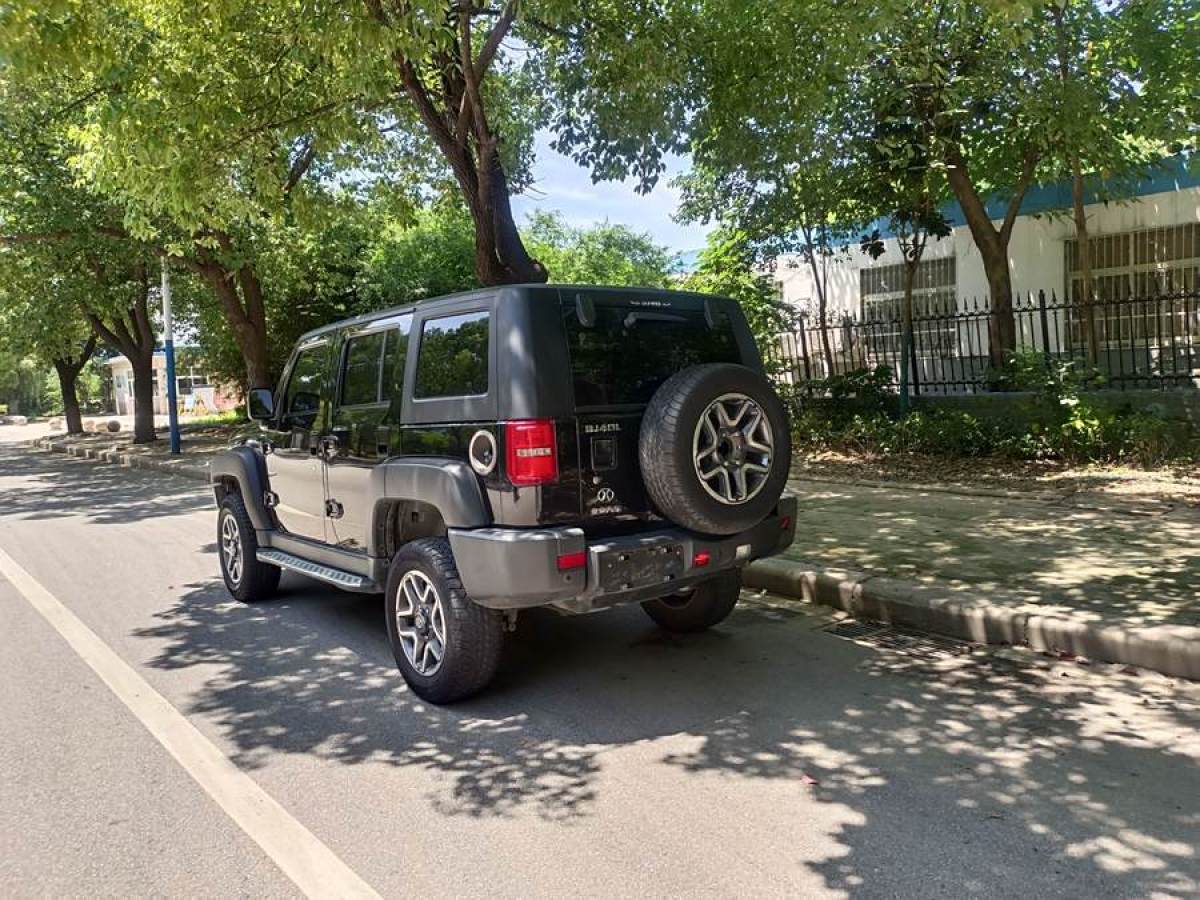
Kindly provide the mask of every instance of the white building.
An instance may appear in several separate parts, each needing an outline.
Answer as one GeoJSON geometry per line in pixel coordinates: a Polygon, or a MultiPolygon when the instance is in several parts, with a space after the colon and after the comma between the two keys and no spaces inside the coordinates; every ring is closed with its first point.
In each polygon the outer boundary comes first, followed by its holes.
{"type": "MultiPolygon", "coordinates": [[[[1092,200],[1086,207],[1092,244],[1095,292],[1105,302],[1170,293],[1200,291],[1200,173],[1188,171],[1182,159],[1174,158],[1160,175],[1141,181],[1126,199],[1107,203],[1092,200]]],[[[950,236],[928,243],[920,268],[914,300],[914,315],[935,317],[915,327],[919,355],[932,356],[953,343],[963,353],[963,324],[936,316],[962,314],[986,304],[988,286],[981,258],[957,203],[945,210],[953,229],[950,236]]],[[[1062,300],[1079,291],[1069,184],[1032,187],[1025,198],[1009,243],[1009,261],[1014,291],[1027,304],[1041,290],[1062,300]]],[[[898,320],[903,288],[903,259],[896,238],[887,236],[884,255],[874,260],[853,243],[828,262],[827,299],[828,322],[833,327],[847,319],[883,322],[898,320]]],[[[807,315],[808,326],[816,324],[814,278],[802,259],[780,258],[774,274],[784,299],[807,315]]],[[[1111,318],[1131,315],[1128,304],[1102,312],[1099,328],[1107,337],[1134,336],[1137,327],[1111,318]]],[[[1052,348],[1069,349],[1071,328],[1078,332],[1077,323],[1063,323],[1061,314],[1052,307],[1047,331],[1052,348]]],[[[1189,341],[1200,336],[1200,321],[1189,305],[1186,315],[1181,306],[1167,326],[1188,329],[1189,341]]],[[[986,326],[971,336],[977,356],[986,356],[986,326]]],[[[883,332],[873,347],[886,349],[897,347],[900,335],[883,332]]],[[[998,198],[987,206],[999,225],[1006,203],[998,198]]],[[[1024,322],[1018,315],[1018,331],[1041,330],[1038,321],[1024,322]]],[[[1042,334],[1032,334],[1030,343],[1041,347],[1042,334]]],[[[814,367],[824,369],[817,353],[812,353],[814,367]]]]}
{"type": "MultiPolygon", "coordinates": [[[[176,382],[178,411],[180,415],[205,415],[237,407],[239,399],[213,382],[201,361],[187,348],[177,349],[176,382]]],[[[134,393],[132,365],[124,355],[118,355],[108,360],[112,387],[112,409],[118,415],[134,415],[134,393]]],[[[165,352],[157,350],[153,356],[154,411],[156,415],[167,415],[168,407],[165,352]]]]}

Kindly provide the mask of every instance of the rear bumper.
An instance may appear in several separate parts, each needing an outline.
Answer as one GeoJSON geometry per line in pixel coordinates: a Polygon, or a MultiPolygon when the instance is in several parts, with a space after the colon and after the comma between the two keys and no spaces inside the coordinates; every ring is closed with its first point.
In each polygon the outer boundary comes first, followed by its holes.
{"type": "Polygon", "coordinates": [[[791,544],[795,533],[796,497],[784,496],[773,514],[746,532],[717,539],[670,527],[623,537],[588,542],[580,528],[522,529],[493,528],[449,529],[448,535],[462,583],[471,599],[484,606],[499,609],[516,609],[549,605],[571,612],[581,612],[670,594],[721,571],[742,567],[752,560],[777,554],[791,544]],[[560,571],[559,558],[582,553],[587,564],[560,571]]]}

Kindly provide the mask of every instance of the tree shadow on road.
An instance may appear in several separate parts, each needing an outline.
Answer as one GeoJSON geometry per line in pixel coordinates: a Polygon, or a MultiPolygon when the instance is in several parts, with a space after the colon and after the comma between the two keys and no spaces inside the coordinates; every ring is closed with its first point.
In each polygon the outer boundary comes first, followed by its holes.
{"type": "Polygon", "coordinates": [[[39,520],[85,515],[90,522],[101,524],[123,524],[151,518],[185,514],[212,504],[212,497],[198,482],[159,472],[147,472],[105,463],[82,460],[38,450],[0,445],[0,489],[3,493],[0,515],[39,520]],[[22,479],[20,488],[4,485],[7,478],[22,479]]]}
{"type": "Polygon", "coordinates": [[[752,603],[712,633],[682,638],[660,633],[635,608],[575,620],[538,612],[524,615],[497,682],[484,696],[446,709],[428,706],[407,692],[395,669],[383,631],[381,599],[340,594],[285,577],[285,591],[275,602],[249,607],[230,602],[219,583],[193,584],[179,602],[138,634],[158,647],[151,665],[165,669],[212,665],[214,673],[186,711],[216,722],[235,747],[237,764],[252,769],[277,753],[310,754],[348,764],[381,763],[436,771],[428,801],[444,815],[507,816],[530,813],[558,822],[592,815],[597,808],[604,752],[664,740],[665,748],[642,776],[654,780],[656,765],[693,778],[732,778],[728,792],[763,784],[806,791],[837,815],[837,854],[805,858],[799,814],[790,820],[797,830],[796,857],[780,867],[806,865],[836,891],[868,892],[886,883],[888,891],[918,895],[1009,894],[1017,884],[1076,895],[1188,893],[1200,882],[1194,835],[1200,823],[1200,707],[1196,693],[1161,681],[1103,678],[1053,665],[1012,664],[988,654],[923,656],[857,646],[814,629],[818,619],[752,603]]]}

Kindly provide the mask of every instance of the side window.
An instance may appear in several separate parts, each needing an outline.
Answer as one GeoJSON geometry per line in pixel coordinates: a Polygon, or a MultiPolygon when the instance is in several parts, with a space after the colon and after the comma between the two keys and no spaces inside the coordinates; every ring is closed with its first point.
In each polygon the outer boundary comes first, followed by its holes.
{"type": "Polygon", "coordinates": [[[488,388],[489,314],[482,311],[429,319],[423,323],[413,397],[422,398],[473,396],[487,394],[488,388]]]}
{"type": "Polygon", "coordinates": [[[301,351],[294,364],[286,389],[282,406],[283,414],[283,424],[293,427],[310,428],[314,422],[319,409],[327,350],[327,345],[321,344],[301,351]]]}
{"type": "Polygon", "coordinates": [[[412,322],[412,315],[406,315],[399,321],[399,328],[388,330],[384,353],[383,388],[383,400],[398,402],[402,392],[410,331],[412,322]]]}
{"type": "Polygon", "coordinates": [[[344,364],[341,381],[339,405],[346,406],[377,403],[380,398],[380,385],[386,332],[380,331],[349,339],[344,352],[344,364]]]}

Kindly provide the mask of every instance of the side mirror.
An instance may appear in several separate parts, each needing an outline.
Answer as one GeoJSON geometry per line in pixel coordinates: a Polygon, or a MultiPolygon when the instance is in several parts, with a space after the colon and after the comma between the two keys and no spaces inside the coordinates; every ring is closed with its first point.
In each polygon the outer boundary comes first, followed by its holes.
{"type": "Polygon", "coordinates": [[[262,421],[272,419],[274,412],[273,393],[265,389],[256,389],[249,392],[247,399],[247,409],[249,417],[253,420],[262,421]]]}

